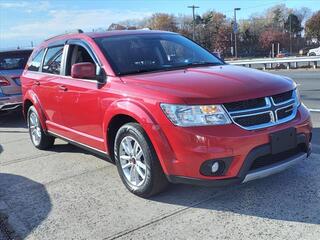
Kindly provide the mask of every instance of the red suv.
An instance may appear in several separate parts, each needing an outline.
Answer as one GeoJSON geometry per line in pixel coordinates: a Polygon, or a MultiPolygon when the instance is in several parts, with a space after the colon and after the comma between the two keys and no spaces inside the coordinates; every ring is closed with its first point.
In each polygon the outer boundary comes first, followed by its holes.
{"type": "Polygon", "coordinates": [[[308,110],[301,102],[295,83],[290,79],[256,70],[228,65],[208,51],[190,40],[178,34],[167,32],[143,30],[130,31],[113,31],[102,33],[80,33],[58,36],[45,41],[35,49],[27,65],[22,77],[24,113],[26,117],[32,142],[38,149],[45,149],[53,145],[55,138],[60,138],[104,156],[108,156],[116,163],[120,177],[127,188],[132,192],[140,196],[147,197],[164,190],[168,182],[220,186],[245,182],[273,174],[307,158],[311,151],[311,131],[312,127],[308,110]]]}

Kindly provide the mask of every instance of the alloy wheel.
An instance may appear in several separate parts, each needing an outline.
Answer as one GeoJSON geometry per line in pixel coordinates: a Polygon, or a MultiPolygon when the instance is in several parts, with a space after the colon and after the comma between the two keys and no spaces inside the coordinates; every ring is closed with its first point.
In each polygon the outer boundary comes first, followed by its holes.
{"type": "Polygon", "coordinates": [[[39,120],[35,112],[31,112],[29,116],[29,128],[31,136],[33,142],[37,147],[40,144],[42,135],[41,131],[41,127],[39,121],[39,120]]]}
{"type": "Polygon", "coordinates": [[[146,178],[147,172],[147,168],[145,162],[144,154],[142,149],[140,145],[136,139],[130,136],[125,136],[122,140],[120,144],[119,152],[119,156],[121,168],[128,182],[132,185],[136,187],[141,186],[144,182],[146,178]]]}

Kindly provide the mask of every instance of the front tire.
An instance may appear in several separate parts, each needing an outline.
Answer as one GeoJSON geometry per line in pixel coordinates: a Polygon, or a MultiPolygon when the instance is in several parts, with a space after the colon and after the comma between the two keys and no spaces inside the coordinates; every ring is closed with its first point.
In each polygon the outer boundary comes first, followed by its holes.
{"type": "Polygon", "coordinates": [[[27,116],[27,120],[29,132],[30,137],[32,142],[35,147],[41,150],[44,150],[49,148],[53,146],[55,138],[46,134],[43,130],[42,125],[41,127],[39,116],[37,111],[35,107],[31,106],[28,110],[27,116]]]}
{"type": "Polygon", "coordinates": [[[136,123],[129,123],[124,125],[118,130],[115,141],[114,151],[117,168],[122,181],[129,191],[141,197],[149,197],[161,192],[167,187],[168,183],[151,142],[142,127],[136,123]]]}

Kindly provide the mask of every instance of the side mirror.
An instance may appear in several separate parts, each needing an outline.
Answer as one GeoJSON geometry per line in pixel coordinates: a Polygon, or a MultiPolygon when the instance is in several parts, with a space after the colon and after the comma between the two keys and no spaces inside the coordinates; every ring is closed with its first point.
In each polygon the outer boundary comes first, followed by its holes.
{"type": "Polygon", "coordinates": [[[92,79],[96,79],[96,65],[90,62],[85,62],[81,63],[77,63],[72,65],[71,72],[71,77],[73,78],[92,79]]]}

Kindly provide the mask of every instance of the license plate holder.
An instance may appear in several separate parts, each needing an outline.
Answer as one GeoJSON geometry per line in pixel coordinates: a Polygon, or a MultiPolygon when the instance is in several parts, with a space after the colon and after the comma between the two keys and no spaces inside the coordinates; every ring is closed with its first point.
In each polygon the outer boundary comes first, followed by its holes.
{"type": "Polygon", "coordinates": [[[283,130],[273,133],[270,134],[271,148],[271,150],[272,154],[276,154],[282,152],[295,148],[297,146],[296,135],[296,129],[294,128],[290,128],[283,130]]]}

